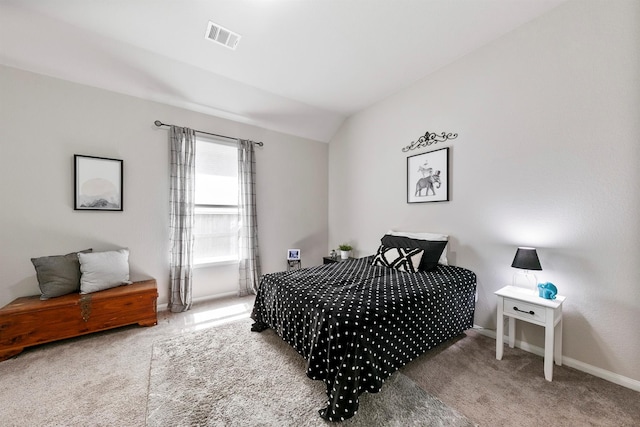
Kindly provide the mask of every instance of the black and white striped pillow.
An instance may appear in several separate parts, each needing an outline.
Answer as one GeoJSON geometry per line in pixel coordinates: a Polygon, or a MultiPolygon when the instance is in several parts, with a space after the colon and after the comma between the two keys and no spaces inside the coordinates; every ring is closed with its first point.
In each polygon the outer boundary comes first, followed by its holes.
{"type": "Polygon", "coordinates": [[[424,250],[420,248],[403,248],[387,247],[381,244],[372,262],[373,265],[382,266],[414,273],[418,271],[424,250]]]}

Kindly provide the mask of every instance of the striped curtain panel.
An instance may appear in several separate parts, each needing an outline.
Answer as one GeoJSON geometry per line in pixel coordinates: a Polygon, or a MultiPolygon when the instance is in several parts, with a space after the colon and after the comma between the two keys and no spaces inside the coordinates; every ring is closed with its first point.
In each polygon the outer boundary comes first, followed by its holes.
{"type": "Polygon", "coordinates": [[[239,253],[239,296],[243,296],[257,293],[260,274],[260,263],[258,251],[258,231],[256,205],[254,142],[245,140],[239,140],[238,145],[239,209],[240,220],[239,253]]]}
{"type": "Polygon", "coordinates": [[[195,173],[195,161],[196,135],[194,130],[175,126],[170,127],[170,145],[171,149],[170,158],[171,163],[170,188],[170,282],[169,309],[173,312],[182,312],[190,309],[192,302],[192,275],[194,236],[193,237],[194,219],[195,173]]]}

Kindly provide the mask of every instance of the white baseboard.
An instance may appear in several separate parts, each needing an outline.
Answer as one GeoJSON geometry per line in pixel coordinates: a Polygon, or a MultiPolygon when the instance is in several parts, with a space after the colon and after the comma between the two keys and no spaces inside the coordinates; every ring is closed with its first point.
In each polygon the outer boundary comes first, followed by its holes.
{"type": "MultiPolygon", "coordinates": [[[[586,363],[563,355],[562,358],[562,364],[608,381],[636,391],[640,391],[640,381],[629,378],[586,363]]],[[[538,346],[533,345],[516,339],[515,346],[523,350],[544,357],[544,349],[538,346]]],[[[496,331],[483,328],[474,324],[474,330],[483,335],[491,338],[496,339],[496,331]]],[[[505,336],[504,342],[508,344],[508,337],[505,336]]]]}
{"type": "MultiPolygon", "coordinates": [[[[223,293],[207,296],[195,298],[192,299],[192,304],[200,303],[214,300],[233,296],[237,296],[237,291],[223,293]]],[[[168,310],[168,303],[164,303],[162,304],[158,304],[157,309],[159,311],[164,311],[168,310]]]]}

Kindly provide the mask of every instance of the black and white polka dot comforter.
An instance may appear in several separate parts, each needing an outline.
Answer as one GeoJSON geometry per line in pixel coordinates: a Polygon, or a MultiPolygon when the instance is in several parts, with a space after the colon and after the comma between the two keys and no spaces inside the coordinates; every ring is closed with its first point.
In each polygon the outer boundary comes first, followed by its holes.
{"type": "Polygon", "coordinates": [[[251,317],[257,322],[251,328],[258,331],[271,327],[307,360],[307,377],[324,381],[327,387],[327,407],[319,411],[323,418],[330,421],[341,421],[354,416],[358,410],[359,395],[364,392],[377,393],[390,374],[434,346],[458,335],[473,325],[475,302],[476,276],[472,271],[458,267],[440,265],[431,272],[408,273],[391,268],[371,266],[371,257],[298,270],[268,274],[262,278],[251,317]]]}

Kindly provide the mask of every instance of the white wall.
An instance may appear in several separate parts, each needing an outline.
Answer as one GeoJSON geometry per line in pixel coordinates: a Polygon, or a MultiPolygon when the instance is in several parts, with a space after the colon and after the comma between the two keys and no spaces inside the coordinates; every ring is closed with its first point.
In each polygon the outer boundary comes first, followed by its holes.
{"type": "MultiPolygon", "coordinates": [[[[329,146],[329,245],[334,247],[345,240],[352,243],[360,256],[373,253],[387,228],[450,233],[454,262],[478,273],[479,295],[475,323],[495,330],[496,304],[493,292],[511,281],[514,270],[510,268],[517,245],[537,246],[543,269],[537,279],[554,282],[567,298],[564,308],[564,356],[633,380],[640,380],[640,334],[636,333],[640,315],[640,193],[637,186],[640,179],[640,2],[619,0],[609,2],[578,0],[564,5],[347,120],[329,146]],[[451,202],[406,204],[406,156],[451,146],[451,202]],[[400,150],[426,132],[459,132],[457,140],[406,153],[400,150]]],[[[543,329],[525,324],[517,338],[534,345],[543,346],[543,329]]]]}
{"type": "MultiPolygon", "coordinates": [[[[161,304],[168,301],[168,198],[169,168],[168,129],[153,126],[155,119],[216,133],[263,141],[266,146],[256,149],[258,219],[263,273],[286,269],[286,248],[297,247],[302,249],[304,266],[320,264],[327,247],[327,173],[328,145],[165,105],[6,67],[0,67],[0,192],[2,203],[0,213],[0,307],[18,297],[39,293],[35,273],[29,258],[66,253],[91,247],[95,250],[129,247],[132,274],[152,276],[158,281],[161,304]],[[124,159],[124,212],[73,211],[73,154],[124,159]]],[[[195,271],[194,299],[237,290],[237,265],[227,265],[195,271]]]]}

